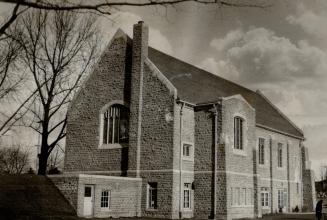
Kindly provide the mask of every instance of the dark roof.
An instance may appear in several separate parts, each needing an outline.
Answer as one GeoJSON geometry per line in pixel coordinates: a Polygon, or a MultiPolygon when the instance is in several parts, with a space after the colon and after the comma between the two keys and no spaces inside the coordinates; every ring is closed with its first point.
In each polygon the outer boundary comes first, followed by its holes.
{"type": "Polygon", "coordinates": [[[279,131],[303,138],[303,133],[298,129],[264,97],[258,93],[227,80],[175,58],[150,47],[149,48],[149,58],[156,66],[176,88],[178,92],[178,96],[181,100],[195,104],[214,102],[220,98],[239,94],[243,96],[251,106],[255,108],[256,112],[256,123],[279,131]]]}

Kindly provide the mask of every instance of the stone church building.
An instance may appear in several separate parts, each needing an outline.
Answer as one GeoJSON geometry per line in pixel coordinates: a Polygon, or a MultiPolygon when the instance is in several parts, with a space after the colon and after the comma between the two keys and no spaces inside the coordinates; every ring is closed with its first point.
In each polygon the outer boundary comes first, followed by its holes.
{"type": "Polygon", "coordinates": [[[313,174],[309,167],[307,150],[303,145],[304,137],[303,132],[298,128],[259,91],[255,92],[184,62],[148,46],[148,27],[142,22],[134,24],[133,40],[120,30],[117,31],[92,72],[72,101],[68,111],[68,117],[64,174],[50,177],[76,210],[79,216],[110,217],[149,217],[175,219],[184,218],[198,218],[233,219],[249,217],[260,217],[265,214],[279,212],[291,212],[297,207],[301,210],[313,208],[314,198],[313,174]]]}

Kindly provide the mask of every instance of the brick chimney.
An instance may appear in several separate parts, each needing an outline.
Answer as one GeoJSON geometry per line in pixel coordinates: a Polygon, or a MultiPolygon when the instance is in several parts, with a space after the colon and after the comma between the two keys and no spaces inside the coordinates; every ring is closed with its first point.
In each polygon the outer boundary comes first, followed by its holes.
{"type": "Polygon", "coordinates": [[[145,60],[148,55],[148,28],[143,21],[139,21],[138,23],[133,26],[133,35],[132,58],[131,88],[130,112],[129,153],[129,170],[137,172],[135,173],[130,173],[129,176],[133,176],[140,177],[140,157],[142,126],[141,127],[142,121],[143,97],[143,84],[144,66],[145,60]]]}
{"type": "Polygon", "coordinates": [[[134,24],[133,29],[133,67],[135,66],[136,69],[136,66],[134,65],[142,64],[142,60],[144,63],[144,59],[148,56],[148,35],[149,31],[148,30],[148,26],[142,21],[140,21],[136,24],[134,24]]]}

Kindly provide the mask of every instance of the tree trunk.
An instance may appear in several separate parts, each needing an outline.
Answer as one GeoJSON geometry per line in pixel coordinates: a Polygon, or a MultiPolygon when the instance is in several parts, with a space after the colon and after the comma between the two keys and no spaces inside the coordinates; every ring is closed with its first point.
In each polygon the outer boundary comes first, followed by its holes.
{"type": "Polygon", "coordinates": [[[42,152],[39,156],[39,162],[38,175],[46,175],[47,163],[47,156],[46,154],[42,154],[42,152]]]}

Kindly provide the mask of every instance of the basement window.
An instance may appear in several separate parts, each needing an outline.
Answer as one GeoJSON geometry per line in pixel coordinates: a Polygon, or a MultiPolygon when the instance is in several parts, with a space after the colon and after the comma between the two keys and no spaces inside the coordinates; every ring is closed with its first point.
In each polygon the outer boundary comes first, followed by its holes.
{"type": "Polygon", "coordinates": [[[183,205],[184,209],[191,209],[191,183],[184,183],[184,198],[183,205]]]}
{"type": "Polygon", "coordinates": [[[103,190],[101,194],[101,208],[104,208],[105,209],[110,207],[110,196],[111,192],[108,190],[103,190]]]}
{"type": "Polygon", "coordinates": [[[148,206],[147,204],[148,209],[157,209],[157,184],[158,186],[157,182],[149,182],[147,186],[148,190],[147,189],[148,193],[147,199],[148,201],[148,206]]]}

